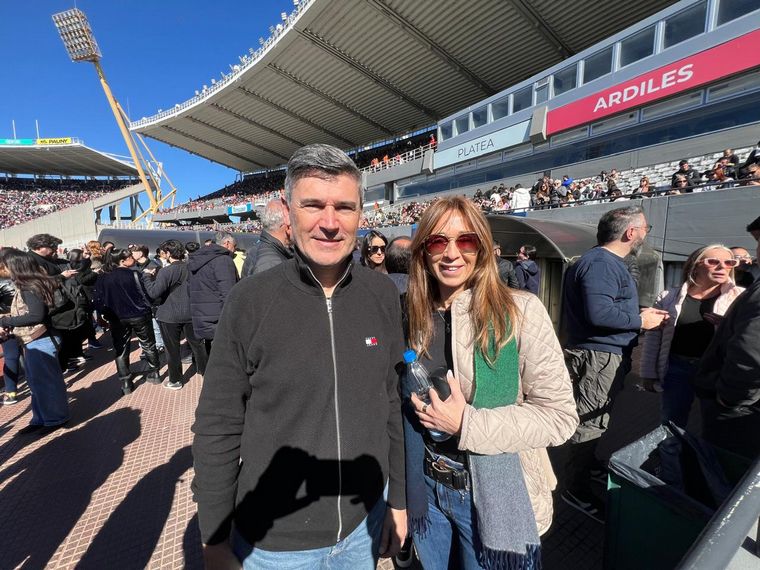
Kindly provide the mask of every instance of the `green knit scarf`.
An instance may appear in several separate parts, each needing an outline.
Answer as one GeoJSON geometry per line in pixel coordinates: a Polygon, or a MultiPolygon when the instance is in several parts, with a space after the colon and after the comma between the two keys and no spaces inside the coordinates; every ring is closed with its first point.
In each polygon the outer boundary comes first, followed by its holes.
{"type": "MultiPolygon", "coordinates": [[[[475,378],[475,391],[472,404],[475,408],[489,409],[514,404],[517,400],[519,385],[519,367],[517,347],[514,335],[507,344],[500,350],[493,365],[489,364],[481,350],[477,347],[474,352],[475,378]]],[[[489,354],[496,354],[497,350],[492,331],[489,337],[489,354]]]]}

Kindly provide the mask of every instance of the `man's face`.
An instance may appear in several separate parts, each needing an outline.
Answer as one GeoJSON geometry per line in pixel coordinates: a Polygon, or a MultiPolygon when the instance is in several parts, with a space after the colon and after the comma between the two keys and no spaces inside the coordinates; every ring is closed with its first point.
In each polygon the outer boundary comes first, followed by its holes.
{"type": "Polygon", "coordinates": [[[688,163],[685,163],[681,165],[681,170],[685,172],[688,171],[690,167],[688,163]]]}
{"type": "Polygon", "coordinates": [[[222,244],[223,247],[229,251],[234,252],[235,250],[236,243],[232,240],[225,240],[222,244]]]}
{"type": "Polygon", "coordinates": [[[645,241],[648,231],[647,219],[642,215],[639,219],[639,221],[634,224],[632,228],[633,234],[631,240],[631,253],[637,255],[645,241]]]}
{"type": "Polygon", "coordinates": [[[141,261],[143,258],[143,254],[141,250],[133,250],[131,253],[135,261],[141,261]]]}
{"type": "Polygon", "coordinates": [[[522,248],[521,247],[517,254],[517,259],[520,260],[524,260],[528,259],[528,257],[525,253],[525,250],[522,248]]]}
{"type": "Polygon", "coordinates": [[[39,248],[34,252],[36,253],[42,257],[48,258],[52,258],[56,252],[55,248],[53,248],[46,246],[44,246],[39,248]]]}
{"type": "Polygon", "coordinates": [[[325,180],[317,177],[307,177],[299,179],[293,187],[289,211],[292,236],[294,242],[310,263],[322,268],[338,267],[352,252],[361,215],[358,183],[351,175],[343,174],[325,180]]]}

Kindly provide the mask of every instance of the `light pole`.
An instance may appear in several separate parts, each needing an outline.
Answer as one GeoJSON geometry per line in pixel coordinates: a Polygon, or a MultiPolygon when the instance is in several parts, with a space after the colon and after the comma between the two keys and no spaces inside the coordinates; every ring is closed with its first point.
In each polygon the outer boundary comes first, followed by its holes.
{"type": "MultiPolygon", "coordinates": [[[[52,18],[70,58],[74,62],[90,62],[95,66],[99,79],[118,126],[124,139],[150,202],[150,212],[155,213],[162,202],[159,181],[154,178],[149,168],[144,168],[142,156],[139,152],[125,122],[124,112],[114,97],[100,64],[101,53],[86,15],[80,10],[76,8],[53,14],[52,18]]],[[[172,196],[176,190],[172,187],[172,196]]]]}

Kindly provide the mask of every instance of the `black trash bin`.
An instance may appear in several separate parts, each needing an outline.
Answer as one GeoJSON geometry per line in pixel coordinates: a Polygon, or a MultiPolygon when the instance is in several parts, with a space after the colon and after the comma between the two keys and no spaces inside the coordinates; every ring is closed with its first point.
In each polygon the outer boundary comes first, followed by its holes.
{"type": "Polygon", "coordinates": [[[633,443],[614,453],[610,459],[605,536],[604,566],[608,569],[623,570],[668,570],[675,567],[705,526],[716,509],[739,481],[749,466],[747,459],[714,447],[672,425],[660,427],[633,443]]]}

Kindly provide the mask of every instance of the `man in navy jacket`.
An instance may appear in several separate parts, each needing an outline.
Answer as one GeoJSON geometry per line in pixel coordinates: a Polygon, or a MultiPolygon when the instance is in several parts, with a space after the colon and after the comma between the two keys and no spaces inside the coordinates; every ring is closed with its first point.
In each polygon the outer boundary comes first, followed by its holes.
{"type": "Polygon", "coordinates": [[[630,356],[640,331],[659,328],[668,312],[655,309],[640,310],[636,285],[623,260],[628,254],[637,252],[650,230],[641,207],[625,207],[604,213],[598,224],[597,238],[598,246],[588,251],[566,272],[563,288],[563,344],[567,366],[573,382],[580,423],[570,442],[570,456],[566,465],[567,488],[561,496],[568,504],[601,522],[603,518],[603,505],[591,494],[590,479],[597,443],[607,428],[614,399],[631,367],[630,356]]]}

